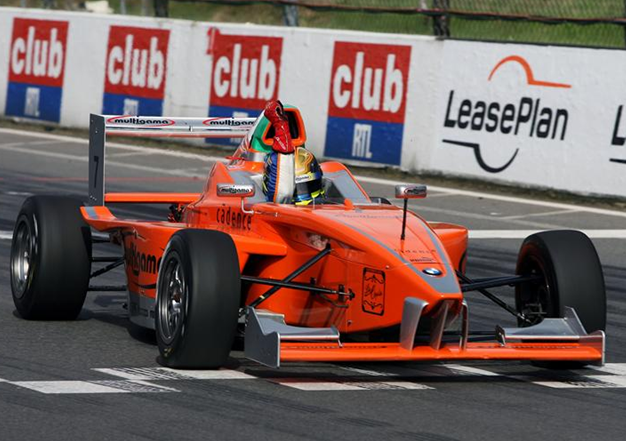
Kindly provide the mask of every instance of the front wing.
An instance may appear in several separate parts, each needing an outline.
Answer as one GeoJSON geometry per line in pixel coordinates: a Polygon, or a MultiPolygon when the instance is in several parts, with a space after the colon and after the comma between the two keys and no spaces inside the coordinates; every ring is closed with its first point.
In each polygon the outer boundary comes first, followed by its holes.
{"type": "Polygon", "coordinates": [[[493,341],[470,342],[468,321],[468,308],[464,302],[459,318],[461,322],[460,331],[454,341],[444,338],[444,327],[453,321],[449,315],[453,305],[444,302],[439,308],[429,335],[416,341],[416,335],[421,313],[427,305],[423,300],[409,297],[405,299],[399,342],[371,343],[341,343],[339,332],[334,328],[309,328],[286,325],[282,315],[266,311],[248,310],[245,337],[245,353],[246,357],[271,367],[279,368],[281,361],[313,361],[336,362],[369,361],[468,360],[509,360],[570,361],[601,365],[604,363],[605,337],[604,331],[586,332],[574,310],[567,307],[565,317],[545,319],[539,324],[523,328],[504,328],[497,326],[493,341]]]}

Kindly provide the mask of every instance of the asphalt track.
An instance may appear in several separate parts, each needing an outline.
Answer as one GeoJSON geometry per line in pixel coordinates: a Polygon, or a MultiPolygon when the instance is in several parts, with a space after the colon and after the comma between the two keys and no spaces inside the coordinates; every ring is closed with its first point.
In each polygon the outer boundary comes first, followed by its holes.
{"type": "MultiPolygon", "coordinates": [[[[0,384],[0,440],[271,440],[361,440],[400,439],[441,441],[503,439],[624,440],[626,420],[626,213],[438,188],[431,189],[429,198],[413,205],[428,219],[461,223],[473,229],[467,268],[470,276],[481,277],[512,273],[521,238],[530,231],[554,228],[581,228],[593,236],[604,268],[608,292],[607,366],[599,370],[550,371],[522,363],[479,362],[458,364],[408,363],[353,364],[349,365],[294,363],[274,371],[245,360],[239,352],[233,352],[228,369],[212,372],[173,372],[158,367],[154,335],[128,325],[124,308],[125,296],[120,293],[91,293],[77,322],[28,322],[17,317],[11,297],[8,270],[11,230],[22,201],[31,194],[86,194],[87,144],[66,139],[0,129],[0,384]]],[[[131,147],[113,147],[107,152],[108,191],[200,191],[212,159],[197,155],[131,147]]],[[[472,330],[491,330],[496,323],[514,324],[509,316],[478,295],[469,294],[472,330]]],[[[371,195],[392,197],[393,183],[370,179],[362,182],[371,195]]],[[[137,218],[163,215],[156,207],[128,207],[118,213],[137,218]]],[[[120,272],[103,276],[103,282],[118,283],[120,272]]],[[[502,297],[512,302],[512,297],[502,290],[502,297]]]]}

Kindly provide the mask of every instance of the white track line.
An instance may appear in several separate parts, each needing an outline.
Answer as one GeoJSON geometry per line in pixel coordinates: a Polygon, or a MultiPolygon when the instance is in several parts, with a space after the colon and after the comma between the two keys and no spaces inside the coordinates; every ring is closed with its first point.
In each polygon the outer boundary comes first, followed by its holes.
{"type": "Polygon", "coordinates": [[[620,363],[610,363],[600,368],[589,367],[582,372],[578,371],[572,374],[572,379],[565,378],[557,380],[544,377],[551,377],[554,372],[538,370],[537,375],[524,375],[506,374],[498,373],[483,369],[468,366],[456,365],[444,365],[448,368],[470,374],[482,376],[501,376],[515,380],[534,384],[540,386],[559,389],[600,388],[626,388],[626,375],[616,374],[614,372],[622,372],[626,371],[626,364],[620,363]],[[596,375],[598,370],[609,373],[607,375],[596,375]]]}
{"type": "Polygon", "coordinates": [[[608,363],[603,366],[593,367],[590,368],[598,371],[615,375],[626,376],[626,363],[608,363]]]}
{"type": "MultiPolygon", "coordinates": [[[[532,234],[542,231],[543,230],[469,230],[469,239],[523,239],[532,234]]],[[[589,237],[593,239],[626,239],[626,229],[585,229],[581,231],[589,237]]]]}
{"type": "Polygon", "coordinates": [[[591,375],[587,375],[578,380],[565,380],[561,381],[541,380],[537,380],[527,377],[511,377],[520,380],[530,382],[536,385],[558,389],[575,389],[620,388],[626,387],[626,377],[591,375]]]}
{"type": "Polygon", "coordinates": [[[527,214],[517,215],[498,217],[499,220],[510,220],[525,219],[530,217],[534,217],[553,216],[564,214],[568,214],[580,212],[580,209],[569,209],[567,210],[559,210],[527,214]]]}
{"type": "Polygon", "coordinates": [[[393,390],[433,390],[433,387],[407,381],[365,381],[343,380],[339,378],[333,381],[324,380],[295,378],[273,378],[268,381],[281,385],[304,391],[338,391],[393,390]]]}
{"type": "Polygon", "coordinates": [[[24,388],[45,394],[98,394],[121,393],[144,393],[167,392],[179,392],[178,390],[171,388],[139,381],[118,380],[114,381],[34,381],[12,382],[11,384],[24,388]]]}
{"type": "Polygon", "coordinates": [[[518,227],[540,229],[544,230],[549,229],[564,229],[568,227],[558,224],[519,219],[520,220],[502,220],[498,217],[486,214],[456,210],[438,208],[416,204],[412,204],[412,208],[419,213],[435,213],[438,217],[443,215],[456,216],[466,219],[470,219],[485,220],[491,222],[499,222],[508,225],[514,225],[518,227]]]}
{"type": "Polygon", "coordinates": [[[29,192],[11,191],[8,191],[4,192],[0,192],[10,196],[21,196],[19,197],[30,196],[34,194],[29,192]]]}
{"type": "Polygon", "coordinates": [[[115,380],[81,381],[22,381],[12,382],[0,378],[2,382],[45,394],[91,394],[181,392],[177,389],[155,384],[148,381],[181,380],[228,380],[257,379],[303,391],[352,391],[403,390],[434,390],[434,387],[412,381],[412,378],[436,377],[439,382],[463,376],[474,377],[485,377],[485,385],[492,377],[501,377],[520,382],[558,389],[613,388],[626,388],[626,363],[609,363],[604,366],[570,371],[552,371],[538,368],[535,372],[519,375],[513,373],[499,372],[479,367],[455,364],[426,365],[418,367],[405,367],[394,365],[380,365],[374,368],[339,367],[357,375],[329,377],[272,377],[258,377],[234,370],[224,369],[213,371],[178,371],[166,368],[102,368],[93,370],[120,378],[115,380]]]}
{"type": "Polygon", "coordinates": [[[118,389],[112,387],[84,381],[25,381],[21,382],[14,382],[11,384],[45,394],[73,394],[94,393],[98,394],[107,393],[129,393],[129,391],[118,389]]]}
{"type": "Polygon", "coordinates": [[[396,372],[390,372],[386,370],[382,371],[378,371],[369,369],[364,369],[353,367],[342,367],[343,370],[346,370],[356,374],[368,376],[389,377],[397,376],[400,375],[396,372]]]}
{"type": "Polygon", "coordinates": [[[147,156],[151,156],[155,154],[152,152],[127,152],[125,153],[113,153],[107,156],[109,158],[117,158],[128,157],[147,156]]]}
{"type": "MultiPolygon", "coordinates": [[[[465,196],[495,200],[512,203],[547,207],[564,210],[576,210],[589,213],[626,218],[626,212],[554,202],[533,200],[518,197],[493,194],[447,187],[429,186],[430,190],[442,193],[449,193],[453,195],[465,196]]],[[[152,152],[157,155],[196,159],[206,162],[226,161],[223,157],[209,156],[174,150],[168,150],[106,142],[108,147],[140,152],[152,152]]],[[[0,128],[0,133],[5,133],[75,143],[88,145],[88,140],[74,137],[12,129],[0,128]]],[[[392,180],[358,175],[356,177],[359,181],[390,186],[403,184],[407,181],[392,180]]]]}
{"type": "MultiPolygon", "coordinates": [[[[538,369],[535,375],[519,375],[496,372],[487,369],[457,364],[446,364],[431,366],[425,366],[417,368],[406,368],[404,373],[397,378],[399,382],[404,377],[421,377],[425,371],[431,371],[439,377],[463,375],[483,377],[501,377],[546,387],[562,389],[579,388],[626,388],[626,363],[608,363],[601,367],[592,367],[574,372],[570,372],[571,378],[553,379],[554,371],[538,369]],[[599,372],[606,373],[606,375],[598,375],[599,372]]],[[[346,368],[362,374],[375,377],[389,376],[395,370],[395,366],[381,366],[374,369],[362,369],[346,368]]]]}
{"type": "MultiPolygon", "coordinates": [[[[511,196],[507,196],[481,192],[464,190],[448,187],[433,186],[429,185],[429,190],[445,193],[451,193],[452,195],[465,196],[508,202],[519,204],[540,206],[554,208],[554,209],[571,210],[603,215],[621,217],[626,217],[626,212],[607,209],[603,209],[556,202],[534,200],[511,196]]],[[[390,180],[365,176],[354,175],[359,181],[385,185],[399,185],[409,183],[406,181],[402,181],[390,180]]]]}
{"type": "MultiPolygon", "coordinates": [[[[284,386],[306,391],[368,390],[418,390],[433,389],[432,387],[407,381],[388,379],[377,381],[359,381],[353,377],[338,377],[332,380],[309,377],[305,378],[267,378],[268,381],[284,386]]],[[[158,367],[156,368],[98,368],[93,370],[98,372],[122,378],[128,381],[185,380],[238,380],[259,379],[258,377],[234,370],[226,369],[198,371],[180,371],[158,367]]],[[[376,375],[375,371],[355,369],[348,369],[355,373],[366,376],[372,376],[376,375]]],[[[387,377],[386,373],[379,373],[380,376],[387,377]]]]}
{"type": "Polygon", "coordinates": [[[353,391],[366,390],[356,385],[347,383],[343,383],[324,381],[317,381],[313,380],[309,381],[298,379],[299,380],[289,379],[271,379],[270,381],[279,385],[293,388],[304,391],[353,391]]]}
{"type": "Polygon", "coordinates": [[[254,379],[258,378],[239,371],[227,369],[211,370],[191,370],[183,371],[166,368],[157,367],[155,368],[97,368],[92,370],[128,380],[141,380],[145,381],[164,380],[228,380],[254,379]]]}
{"type": "Polygon", "coordinates": [[[446,364],[445,367],[452,370],[464,373],[465,374],[485,376],[500,376],[502,375],[491,371],[470,366],[466,366],[454,364],[446,364]]]}
{"type": "MultiPolygon", "coordinates": [[[[158,174],[164,174],[178,176],[196,177],[200,178],[206,176],[206,173],[197,174],[191,173],[184,169],[168,169],[114,161],[106,160],[106,166],[113,166],[135,170],[150,172],[158,174]]],[[[20,147],[6,144],[4,145],[0,144],[0,150],[22,153],[39,156],[83,162],[88,162],[88,157],[84,155],[75,155],[63,153],[47,151],[37,150],[25,147],[20,147]]]]}
{"type": "Polygon", "coordinates": [[[0,240],[12,240],[12,231],[0,231],[0,240]]]}
{"type": "MultiPolygon", "coordinates": [[[[167,156],[171,156],[180,158],[195,159],[205,162],[227,161],[224,157],[209,156],[201,154],[187,152],[178,150],[164,149],[143,146],[131,145],[113,142],[106,142],[107,148],[119,149],[137,152],[147,152],[167,156]]],[[[41,138],[50,140],[67,142],[85,145],[90,144],[87,139],[45,133],[33,132],[12,129],[0,128],[0,133],[4,133],[41,138]]],[[[29,142],[13,143],[3,145],[21,145],[32,144],[29,142]]],[[[41,145],[38,141],[35,145],[41,145]]]]}
{"type": "Polygon", "coordinates": [[[450,375],[450,371],[441,365],[424,365],[419,368],[415,367],[406,367],[402,365],[378,365],[370,368],[350,367],[341,366],[341,368],[359,375],[378,377],[398,378],[425,377],[444,377],[450,375]]]}

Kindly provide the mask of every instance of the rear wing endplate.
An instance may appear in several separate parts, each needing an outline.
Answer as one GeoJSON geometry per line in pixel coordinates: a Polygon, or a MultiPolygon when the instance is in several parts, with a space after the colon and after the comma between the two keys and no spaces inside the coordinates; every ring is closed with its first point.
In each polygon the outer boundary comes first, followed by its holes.
{"type": "Polygon", "coordinates": [[[105,202],[105,149],[107,136],[166,138],[243,138],[254,125],[256,118],[239,118],[219,117],[197,118],[176,118],[155,116],[151,117],[144,117],[124,115],[120,116],[91,114],[90,119],[89,146],[89,179],[88,204],[94,206],[102,206],[105,202]]]}

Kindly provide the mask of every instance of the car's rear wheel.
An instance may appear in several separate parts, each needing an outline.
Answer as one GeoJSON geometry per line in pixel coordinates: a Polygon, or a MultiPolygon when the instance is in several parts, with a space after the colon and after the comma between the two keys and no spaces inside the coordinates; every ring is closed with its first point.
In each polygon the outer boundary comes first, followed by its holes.
{"type": "Polygon", "coordinates": [[[25,201],[18,216],[13,233],[10,263],[10,276],[13,299],[17,310],[23,318],[37,320],[71,320],[76,318],[82,309],[90,278],[92,245],[90,229],[80,214],[80,202],[72,198],[56,196],[32,196],[25,201]]]}
{"type": "MultiPolygon", "coordinates": [[[[539,275],[539,281],[516,286],[516,309],[530,319],[530,324],[535,324],[546,318],[557,318],[564,317],[566,306],[574,309],[588,333],[606,328],[606,295],[602,268],[594,245],[586,235],[579,231],[564,230],[560,231],[548,231],[534,234],[525,239],[519,252],[516,273],[520,275],[539,275]]],[[[529,325],[521,322],[520,326],[529,325]]]]}
{"type": "Polygon", "coordinates": [[[175,233],[170,240],[161,263],[157,285],[156,335],[161,357],[159,361],[166,366],[174,368],[218,368],[226,364],[234,338],[237,326],[241,285],[237,252],[232,238],[225,233],[207,230],[182,230],[175,233]]]}

